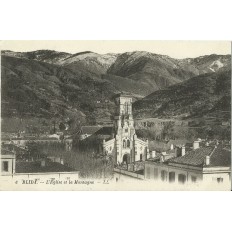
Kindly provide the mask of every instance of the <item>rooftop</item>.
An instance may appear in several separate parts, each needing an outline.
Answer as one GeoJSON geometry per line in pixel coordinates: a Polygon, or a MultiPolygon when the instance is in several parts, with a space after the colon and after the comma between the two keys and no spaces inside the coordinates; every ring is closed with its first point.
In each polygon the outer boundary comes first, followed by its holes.
{"type": "Polygon", "coordinates": [[[30,162],[18,161],[20,162],[16,162],[16,173],[38,173],[55,172],[71,172],[75,171],[75,170],[71,168],[56,162],[46,162],[46,166],[44,167],[42,167],[40,162],[30,162]]]}
{"type": "Polygon", "coordinates": [[[120,93],[113,96],[115,98],[123,97],[132,98],[132,95],[123,93],[120,93]]]}
{"type": "Polygon", "coordinates": [[[99,129],[99,130],[95,132],[95,135],[111,135],[112,133],[112,128],[114,127],[110,126],[108,127],[106,126],[103,127],[99,129]]]}
{"type": "Polygon", "coordinates": [[[217,166],[226,167],[230,167],[231,165],[231,153],[230,151],[225,149],[220,145],[215,148],[214,146],[202,147],[195,150],[192,150],[186,153],[186,155],[179,157],[174,158],[169,160],[168,164],[181,164],[202,167],[205,163],[205,158],[206,156],[210,156],[210,167],[217,166]]]}
{"type": "Polygon", "coordinates": [[[102,128],[101,126],[82,126],[81,130],[82,134],[93,134],[102,128]]]}
{"type": "Polygon", "coordinates": [[[217,149],[215,149],[210,158],[210,165],[208,166],[217,166],[230,167],[231,165],[231,151],[229,150],[225,150],[227,149],[222,148],[222,146],[218,146],[217,149]]]}

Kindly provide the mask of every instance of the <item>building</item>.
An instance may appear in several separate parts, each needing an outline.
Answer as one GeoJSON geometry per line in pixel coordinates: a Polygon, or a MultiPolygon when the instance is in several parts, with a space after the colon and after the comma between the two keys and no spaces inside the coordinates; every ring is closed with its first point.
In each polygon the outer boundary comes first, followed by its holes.
{"type": "Polygon", "coordinates": [[[95,133],[103,127],[99,126],[82,126],[81,129],[80,140],[83,140],[87,138],[95,133]]]}
{"type": "Polygon", "coordinates": [[[112,133],[112,138],[103,141],[102,148],[103,146],[103,153],[107,155],[112,155],[116,164],[126,163],[127,164],[142,160],[145,161],[147,158],[147,154],[149,154],[148,144],[148,140],[144,141],[144,140],[138,138],[135,132],[133,115],[132,112],[132,97],[126,95],[118,94],[115,99],[117,107],[114,118],[114,121],[112,133]]]}
{"type": "Polygon", "coordinates": [[[51,144],[59,143],[63,142],[59,139],[55,137],[20,137],[16,138],[11,138],[10,142],[16,145],[21,146],[26,146],[28,142],[32,142],[32,141],[37,143],[40,144],[51,144]]]}
{"type": "Polygon", "coordinates": [[[49,174],[54,173],[61,173],[76,172],[74,169],[63,164],[63,160],[57,160],[59,159],[53,160],[47,159],[43,159],[39,161],[31,161],[27,162],[23,161],[17,161],[16,163],[15,170],[15,174],[19,175],[22,174],[31,173],[29,174],[38,173],[45,173],[49,174]]]}
{"type": "Polygon", "coordinates": [[[15,174],[16,164],[16,156],[14,152],[12,151],[11,151],[4,149],[1,148],[1,174],[2,176],[9,175],[13,175],[15,174]]]}
{"type": "Polygon", "coordinates": [[[29,175],[33,176],[42,174],[45,175],[47,174],[60,176],[66,174],[78,175],[79,172],[72,168],[66,165],[64,165],[63,159],[56,157],[53,159],[43,159],[36,161],[20,161],[16,160],[16,156],[15,152],[11,151],[1,148],[1,176],[15,176],[19,177],[25,175],[29,178],[29,175]]]}
{"type": "Polygon", "coordinates": [[[231,162],[231,151],[220,144],[216,144],[211,145],[207,143],[204,147],[199,147],[199,144],[196,140],[193,144],[193,149],[185,153],[185,147],[182,147],[182,152],[181,156],[165,160],[159,159],[149,160],[145,162],[145,179],[150,179],[170,183],[177,183],[181,184],[192,183],[198,183],[202,182],[207,183],[216,183],[230,184],[231,162]]]}
{"type": "Polygon", "coordinates": [[[33,136],[29,137],[28,135],[27,137],[23,136],[25,137],[8,138],[1,141],[3,146],[13,146],[15,150],[20,151],[18,150],[24,151],[22,150],[27,150],[28,143],[34,142],[35,143],[41,145],[49,145],[64,144],[65,146],[66,151],[71,151],[72,149],[73,140],[72,136],[64,136],[62,139],[61,136],[51,137],[46,136],[37,137],[33,136]]]}

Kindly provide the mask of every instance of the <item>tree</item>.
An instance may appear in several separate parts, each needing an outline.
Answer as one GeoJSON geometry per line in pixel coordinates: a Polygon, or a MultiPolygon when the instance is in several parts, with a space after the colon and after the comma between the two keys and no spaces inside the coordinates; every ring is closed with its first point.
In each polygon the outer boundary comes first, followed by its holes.
{"type": "Polygon", "coordinates": [[[31,159],[36,160],[40,158],[40,152],[39,145],[33,141],[31,141],[26,144],[28,148],[29,158],[29,159],[33,158],[31,159]]]}
{"type": "Polygon", "coordinates": [[[174,129],[174,122],[170,121],[166,123],[165,123],[162,133],[162,138],[165,139],[170,139],[168,138],[173,137],[174,129]]]}
{"type": "Polygon", "coordinates": [[[60,131],[64,131],[66,128],[65,124],[62,122],[59,124],[59,127],[60,131]]]}

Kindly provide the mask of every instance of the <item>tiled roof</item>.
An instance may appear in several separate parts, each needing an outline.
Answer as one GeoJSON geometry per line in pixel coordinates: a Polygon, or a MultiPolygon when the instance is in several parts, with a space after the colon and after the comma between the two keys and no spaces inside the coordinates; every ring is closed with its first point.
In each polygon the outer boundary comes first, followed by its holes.
{"type": "Polygon", "coordinates": [[[187,152],[185,156],[177,157],[169,160],[168,164],[182,164],[196,166],[201,166],[205,165],[205,158],[208,154],[210,157],[210,163],[209,167],[221,166],[222,167],[230,167],[231,165],[231,151],[224,149],[223,149],[221,145],[219,145],[215,148],[214,146],[204,147],[198,148],[198,149],[187,152]]]}
{"type": "Polygon", "coordinates": [[[112,133],[112,126],[110,127],[103,127],[94,134],[96,135],[111,135],[112,133]]]}
{"type": "Polygon", "coordinates": [[[230,167],[231,165],[231,151],[229,150],[223,149],[222,146],[218,146],[218,147],[219,148],[215,149],[210,158],[210,166],[217,166],[230,167]]]}
{"type": "Polygon", "coordinates": [[[213,151],[214,147],[204,147],[200,148],[197,148],[199,149],[189,151],[186,155],[179,157],[174,158],[169,161],[169,164],[174,163],[190,165],[195,166],[202,166],[204,164],[205,158],[208,154],[209,156],[212,151],[213,151]]]}
{"type": "Polygon", "coordinates": [[[82,134],[93,134],[102,128],[103,127],[97,126],[82,126],[81,131],[82,129],[82,134]]]}
{"type": "Polygon", "coordinates": [[[20,162],[16,162],[16,173],[38,173],[55,172],[70,172],[75,171],[75,170],[59,163],[53,162],[46,162],[46,166],[44,167],[41,166],[40,162],[30,162],[18,161],[20,162]]]}

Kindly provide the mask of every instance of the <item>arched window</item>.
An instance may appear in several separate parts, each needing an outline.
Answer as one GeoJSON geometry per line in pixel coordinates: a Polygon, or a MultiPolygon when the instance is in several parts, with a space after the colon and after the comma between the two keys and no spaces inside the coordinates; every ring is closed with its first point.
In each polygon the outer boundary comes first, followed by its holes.
{"type": "Polygon", "coordinates": [[[128,114],[128,103],[126,101],[125,106],[125,113],[128,114]]]}
{"type": "Polygon", "coordinates": [[[127,147],[126,146],[126,142],[127,141],[123,140],[123,148],[127,147]]]}
{"type": "Polygon", "coordinates": [[[130,140],[127,140],[127,147],[130,147],[130,140]]]}

